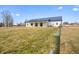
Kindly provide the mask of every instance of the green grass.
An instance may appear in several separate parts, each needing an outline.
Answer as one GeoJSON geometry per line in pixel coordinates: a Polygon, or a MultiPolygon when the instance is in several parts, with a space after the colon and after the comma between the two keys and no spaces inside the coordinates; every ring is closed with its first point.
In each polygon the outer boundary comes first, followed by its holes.
{"type": "Polygon", "coordinates": [[[17,28],[15,27],[11,28],[0,28],[0,53],[9,53],[24,54],[36,54],[40,53],[44,54],[49,52],[50,50],[54,48],[54,39],[53,35],[57,30],[58,29],[49,27],[45,28],[32,28],[18,27],[17,28]]]}

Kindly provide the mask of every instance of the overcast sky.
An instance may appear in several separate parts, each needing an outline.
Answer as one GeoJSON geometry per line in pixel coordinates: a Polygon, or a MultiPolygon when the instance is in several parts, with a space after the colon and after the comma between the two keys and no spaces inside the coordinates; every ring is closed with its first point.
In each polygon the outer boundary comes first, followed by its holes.
{"type": "MultiPolygon", "coordinates": [[[[62,16],[63,17],[63,21],[74,22],[79,22],[79,6],[77,5],[0,5],[0,12],[2,12],[4,10],[9,10],[12,14],[14,20],[14,24],[22,22],[26,21],[24,20],[27,19],[28,20],[38,18],[49,17],[58,16],[62,16]]],[[[1,19],[1,14],[0,16],[0,21],[1,19]]]]}

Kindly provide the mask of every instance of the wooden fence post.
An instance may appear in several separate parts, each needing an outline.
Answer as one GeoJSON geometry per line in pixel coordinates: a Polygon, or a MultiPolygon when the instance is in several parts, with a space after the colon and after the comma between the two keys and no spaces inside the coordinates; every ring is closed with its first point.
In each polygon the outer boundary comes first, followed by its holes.
{"type": "Polygon", "coordinates": [[[55,40],[54,41],[55,43],[55,47],[53,53],[55,54],[59,54],[60,52],[60,34],[61,33],[57,32],[54,34],[55,40]]]}

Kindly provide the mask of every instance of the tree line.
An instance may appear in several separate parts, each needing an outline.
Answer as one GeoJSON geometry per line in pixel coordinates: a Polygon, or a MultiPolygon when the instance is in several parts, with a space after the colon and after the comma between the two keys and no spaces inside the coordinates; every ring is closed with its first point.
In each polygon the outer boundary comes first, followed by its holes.
{"type": "MultiPolygon", "coordinates": [[[[0,21],[2,18],[2,22],[0,22],[0,27],[11,27],[15,26],[13,23],[13,18],[11,12],[9,10],[5,10],[0,13],[1,14],[1,18],[0,21]]],[[[17,23],[16,27],[17,26],[25,26],[26,21],[25,19],[24,23],[17,23]]]]}
{"type": "Polygon", "coordinates": [[[4,11],[3,11],[0,13],[1,15],[2,22],[0,22],[0,27],[12,27],[13,25],[13,18],[10,11],[6,10],[4,11]]]}

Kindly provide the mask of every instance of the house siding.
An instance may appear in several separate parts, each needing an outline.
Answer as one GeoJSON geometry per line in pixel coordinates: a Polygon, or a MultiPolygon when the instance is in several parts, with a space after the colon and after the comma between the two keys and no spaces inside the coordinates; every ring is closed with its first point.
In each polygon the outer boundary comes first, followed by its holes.
{"type": "Polygon", "coordinates": [[[44,22],[32,22],[26,23],[26,27],[47,27],[48,26],[48,22],[46,21],[44,22]],[[35,24],[36,23],[39,25],[35,26],[35,24]],[[40,23],[42,23],[42,26],[40,26],[40,23]],[[33,23],[33,25],[30,24],[33,23]]]}
{"type": "Polygon", "coordinates": [[[55,21],[53,22],[52,20],[51,22],[34,22],[26,23],[26,27],[57,27],[61,25],[61,21],[55,21]],[[40,23],[42,23],[43,26],[40,26],[40,23]],[[36,23],[39,25],[35,26],[35,24],[36,23]],[[30,24],[33,23],[33,25],[30,24]]]}
{"type": "Polygon", "coordinates": [[[52,21],[47,23],[49,24],[47,25],[54,27],[52,26],[57,27],[61,25],[61,21],[53,21],[55,22],[52,21]]]}

